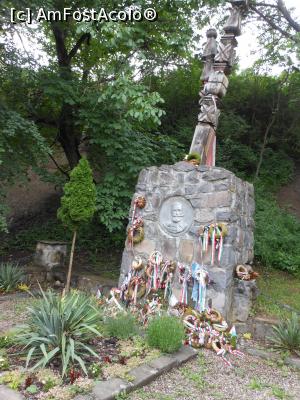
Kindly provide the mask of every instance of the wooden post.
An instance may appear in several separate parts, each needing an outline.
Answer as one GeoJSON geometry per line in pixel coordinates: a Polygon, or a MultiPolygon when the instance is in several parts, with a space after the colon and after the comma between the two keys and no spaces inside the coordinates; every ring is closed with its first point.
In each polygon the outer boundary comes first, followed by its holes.
{"type": "Polygon", "coordinates": [[[68,293],[70,289],[70,285],[72,270],[73,259],[75,246],[77,232],[78,231],[74,230],[72,242],[70,257],[68,271],[66,286],[64,292],[64,293],[68,293]]]}

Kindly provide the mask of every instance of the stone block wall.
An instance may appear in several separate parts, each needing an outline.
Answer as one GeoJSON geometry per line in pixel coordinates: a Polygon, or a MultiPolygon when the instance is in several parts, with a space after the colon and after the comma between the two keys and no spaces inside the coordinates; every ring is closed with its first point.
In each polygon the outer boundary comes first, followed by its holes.
{"type": "MultiPolygon", "coordinates": [[[[204,264],[209,273],[210,278],[214,283],[208,286],[207,295],[207,301],[211,298],[213,308],[218,309],[227,319],[238,319],[238,304],[234,304],[239,300],[238,290],[234,290],[234,272],[236,265],[251,262],[253,258],[254,198],[253,185],[238,178],[231,172],[219,167],[195,166],[186,162],[180,162],[173,165],[163,165],[159,167],[150,167],[141,171],[133,198],[130,216],[132,215],[134,199],[138,196],[144,196],[147,202],[146,207],[136,213],[144,219],[145,238],[142,242],[134,246],[134,253],[127,242],[123,253],[120,278],[122,282],[131,265],[134,254],[142,257],[145,262],[154,250],[160,251],[165,258],[188,264],[193,261],[200,262],[200,246],[198,233],[200,226],[216,222],[225,222],[228,227],[228,234],[224,241],[223,253],[220,263],[216,260],[212,266],[210,261],[210,251],[204,255],[204,264]],[[172,222],[172,213],[180,203],[179,212],[183,215],[180,222],[172,222]]],[[[174,282],[174,291],[178,296],[180,289],[177,275],[174,282]]]]}

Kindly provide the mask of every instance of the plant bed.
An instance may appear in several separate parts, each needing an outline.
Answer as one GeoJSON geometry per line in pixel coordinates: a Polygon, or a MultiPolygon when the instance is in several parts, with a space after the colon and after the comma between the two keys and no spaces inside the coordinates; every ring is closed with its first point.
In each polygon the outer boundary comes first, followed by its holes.
{"type": "Polygon", "coordinates": [[[6,362],[1,364],[1,355],[0,358],[0,368],[4,372],[0,378],[0,384],[5,384],[10,388],[18,391],[27,399],[35,400],[52,398],[50,396],[61,391],[63,399],[69,399],[80,393],[85,393],[91,390],[95,384],[95,380],[100,381],[104,381],[114,378],[121,378],[130,381],[131,379],[130,370],[143,364],[152,361],[162,354],[157,350],[149,348],[143,339],[139,337],[135,337],[127,340],[120,340],[116,338],[96,338],[89,344],[93,344],[94,351],[100,356],[100,360],[94,357],[84,360],[86,361],[88,374],[87,376],[78,368],[70,368],[63,379],[60,375],[60,365],[54,362],[50,364],[49,368],[42,368],[35,371],[30,371],[31,364],[28,370],[24,369],[25,357],[15,355],[21,350],[19,346],[11,346],[7,349],[5,358],[6,362]]]}
{"type": "Polygon", "coordinates": [[[27,314],[28,318],[28,325],[10,335],[0,336],[0,383],[20,392],[24,398],[33,400],[68,399],[91,390],[95,380],[105,381],[115,378],[131,379],[129,371],[145,363],[149,362],[161,355],[159,350],[150,347],[142,336],[134,317],[127,314],[104,318],[103,310],[94,297],[75,291],[64,297],[53,292],[46,293],[42,292],[42,298],[36,299],[31,303],[27,314]],[[59,336],[60,329],[59,324],[68,332],[72,334],[73,338],[63,339],[64,343],[57,342],[49,343],[49,337],[59,336]],[[75,355],[71,357],[67,350],[64,354],[63,346],[67,347],[67,343],[72,343],[76,341],[74,345],[75,355]],[[55,356],[51,357],[51,353],[56,345],[62,347],[55,356]],[[82,342],[82,349],[92,349],[83,353],[77,345],[82,342]],[[122,322],[127,329],[117,330],[122,322]],[[69,362],[65,361],[69,356],[69,362]],[[90,330],[86,329],[87,324],[90,330]],[[56,315],[59,310],[60,314],[56,315]]]}
{"type": "MultiPolygon", "coordinates": [[[[65,400],[92,390],[97,399],[112,399],[123,390],[128,391],[146,384],[164,371],[182,363],[197,354],[197,350],[189,347],[181,348],[183,343],[197,349],[201,347],[212,348],[226,366],[232,366],[225,354],[242,357],[244,355],[236,349],[236,333],[234,327],[230,328],[222,316],[217,310],[210,308],[201,312],[182,302],[170,305],[174,264],[167,260],[160,266],[164,269],[159,280],[151,279],[156,270],[152,265],[139,271],[142,276],[134,275],[128,283],[120,288],[112,288],[108,297],[104,297],[100,290],[93,296],[75,290],[64,294],[58,294],[52,291],[41,292],[42,297],[29,308],[27,324],[8,343],[4,343],[2,369],[10,369],[0,380],[13,389],[17,389],[25,398],[33,400],[65,400]],[[50,384],[39,377],[40,370],[47,370],[52,377],[50,384]],[[147,290],[141,290],[145,281],[144,273],[148,274],[147,290]],[[172,354],[167,356],[161,354],[172,354]]],[[[154,261],[160,261],[157,256],[154,261]]]]}

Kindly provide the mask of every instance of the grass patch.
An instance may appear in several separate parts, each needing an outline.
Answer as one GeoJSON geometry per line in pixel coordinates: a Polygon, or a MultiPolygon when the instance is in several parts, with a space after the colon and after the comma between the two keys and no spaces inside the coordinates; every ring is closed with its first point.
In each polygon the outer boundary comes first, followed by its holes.
{"type": "Polygon", "coordinates": [[[292,397],[282,388],[278,386],[274,385],[271,387],[272,393],[272,394],[275,398],[284,400],[287,399],[291,399],[292,397]]]}
{"type": "Polygon", "coordinates": [[[257,391],[263,390],[268,387],[267,385],[263,383],[259,380],[255,378],[253,378],[248,385],[248,387],[252,390],[259,390],[257,391]]]}
{"type": "Polygon", "coordinates": [[[255,378],[252,378],[248,386],[251,390],[261,391],[268,388],[276,399],[281,399],[283,400],[292,398],[284,389],[276,385],[270,385],[266,384],[255,378]]]}
{"type": "Polygon", "coordinates": [[[203,353],[199,353],[197,359],[198,367],[196,372],[192,371],[191,370],[190,368],[186,366],[180,369],[181,372],[183,376],[193,384],[199,391],[203,391],[208,388],[209,385],[210,389],[213,386],[208,384],[205,380],[205,374],[206,374],[208,370],[206,365],[206,361],[203,353]]]}
{"type": "Polygon", "coordinates": [[[130,314],[119,314],[113,318],[106,318],[104,325],[104,334],[110,337],[115,337],[121,339],[126,339],[131,338],[138,335],[139,331],[137,323],[135,318],[130,314]]]}
{"type": "Polygon", "coordinates": [[[289,274],[281,271],[270,269],[260,269],[261,276],[257,281],[258,286],[260,293],[254,305],[253,309],[255,314],[265,316],[280,318],[291,316],[292,312],[282,307],[282,303],[289,306],[300,313],[300,277],[289,274]]]}

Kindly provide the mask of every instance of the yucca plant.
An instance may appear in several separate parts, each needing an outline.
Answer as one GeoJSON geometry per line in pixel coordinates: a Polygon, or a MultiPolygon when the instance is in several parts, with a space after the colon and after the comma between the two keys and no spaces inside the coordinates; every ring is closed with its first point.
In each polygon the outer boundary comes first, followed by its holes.
{"type": "Polygon", "coordinates": [[[280,322],[277,326],[273,326],[273,332],[272,336],[268,338],[271,342],[275,348],[282,350],[287,350],[293,353],[300,354],[300,328],[299,317],[296,313],[292,313],[291,318],[280,322]]]}
{"type": "Polygon", "coordinates": [[[23,281],[24,277],[24,273],[22,268],[17,264],[11,263],[12,262],[8,262],[6,263],[2,263],[0,266],[0,292],[9,292],[14,290],[17,289],[18,285],[23,281]]]}
{"type": "Polygon", "coordinates": [[[85,363],[86,357],[91,355],[99,359],[100,358],[89,344],[92,338],[101,335],[97,328],[102,319],[93,299],[82,293],[73,291],[64,296],[58,295],[50,291],[46,292],[42,292],[42,298],[29,309],[29,322],[26,331],[18,336],[19,343],[25,345],[24,349],[27,353],[26,368],[33,359],[35,363],[32,368],[44,367],[55,360],[58,360],[61,366],[61,372],[63,377],[70,366],[76,364],[87,374],[87,369],[85,363]]]}

